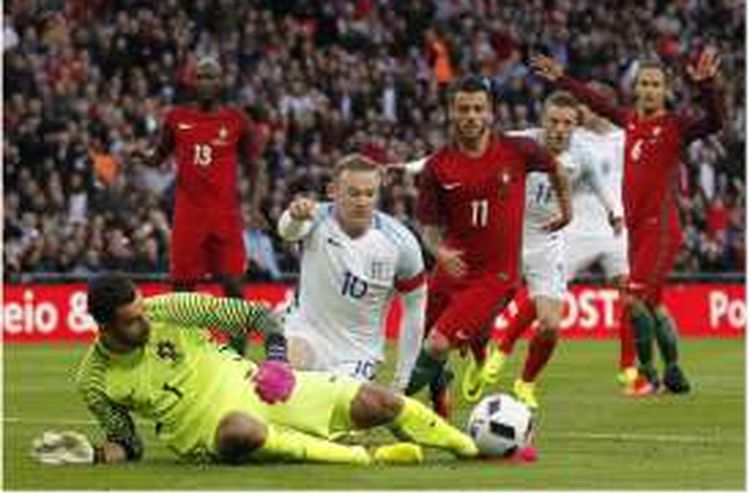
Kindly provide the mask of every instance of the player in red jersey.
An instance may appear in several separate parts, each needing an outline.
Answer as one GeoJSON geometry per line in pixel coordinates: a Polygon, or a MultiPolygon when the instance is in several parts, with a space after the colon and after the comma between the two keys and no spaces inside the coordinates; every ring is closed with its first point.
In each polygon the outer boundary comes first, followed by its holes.
{"type": "MultiPolygon", "coordinates": [[[[221,280],[225,295],[233,297],[242,297],[246,257],[242,234],[243,224],[238,187],[238,162],[247,166],[253,205],[257,207],[256,172],[252,164],[252,137],[250,123],[243,112],[220,103],[222,69],[216,58],[206,57],[198,62],[196,70],[196,104],[176,105],[166,115],[159,144],[153,152],[140,154],[147,165],[160,166],[170,155],[174,155],[176,164],[176,190],[170,261],[170,277],[176,290],[191,290],[199,280],[212,276],[221,280]]],[[[244,352],[244,346],[237,344],[237,349],[244,352]]]]}
{"type": "Polygon", "coordinates": [[[430,158],[420,178],[417,214],[422,227],[425,247],[435,256],[436,264],[430,279],[426,324],[428,334],[406,390],[406,394],[413,394],[440,375],[451,348],[471,347],[475,362],[471,365],[479,376],[485,356],[484,347],[487,334],[495,318],[513,296],[520,284],[520,259],[527,173],[536,170],[547,172],[561,206],[560,215],[545,225],[548,230],[559,230],[569,222],[571,213],[568,184],[561,167],[550,155],[530,140],[523,138],[493,137],[491,130],[493,116],[491,91],[483,78],[470,76],[460,83],[451,99],[449,113],[454,141],[440,150],[430,158]]]}
{"type": "Polygon", "coordinates": [[[660,382],[652,360],[654,336],[665,364],[663,382],[666,389],[674,393],[689,392],[690,386],[678,363],[678,337],[674,322],[662,300],[662,288],[682,242],[677,200],[677,191],[680,157],[685,146],[720,129],[722,121],[720,97],[714,89],[713,81],[718,72],[719,59],[714,51],[704,50],[696,64],[687,66],[687,75],[698,87],[707,113],[701,119],[669,111],[666,106],[669,89],[666,71],[657,62],[640,65],[635,82],[635,109],[613,106],[610,101],[582,83],[564,75],[562,67],[550,57],[542,56],[533,57],[532,64],[539,74],[559,87],[570,91],[580,100],[624,129],[626,133],[624,175],[622,192],[626,223],[629,234],[629,261],[631,273],[627,289],[626,310],[634,329],[641,373],[657,388],[660,382]]]}

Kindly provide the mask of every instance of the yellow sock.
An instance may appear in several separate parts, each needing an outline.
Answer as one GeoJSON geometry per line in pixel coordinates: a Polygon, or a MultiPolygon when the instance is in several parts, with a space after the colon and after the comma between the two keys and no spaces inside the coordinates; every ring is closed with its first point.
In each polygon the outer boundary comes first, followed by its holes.
{"type": "Polygon", "coordinates": [[[471,438],[445,421],[438,415],[418,401],[402,395],[404,403],[401,411],[390,427],[395,436],[403,440],[413,441],[423,445],[448,450],[460,457],[472,457],[478,454],[476,446],[471,438]]]}
{"type": "Polygon", "coordinates": [[[314,462],[345,463],[363,465],[370,465],[371,457],[365,448],[361,446],[347,446],[330,441],[284,427],[268,425],[267,430],[267,436],[263,446],[254,453],[254,458],[261,460],[299,461],[314,462]]]}

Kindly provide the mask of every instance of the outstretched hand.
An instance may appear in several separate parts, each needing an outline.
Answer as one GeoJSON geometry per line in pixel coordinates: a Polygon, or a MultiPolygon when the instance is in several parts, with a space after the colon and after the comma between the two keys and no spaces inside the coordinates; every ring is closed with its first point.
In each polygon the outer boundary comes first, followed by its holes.
{"type": "Polygon", "coordinates": [[[697,63],[692,63],[687,66],[686,71],[691,80],[696,83],[700,83],[715,78],[718,73],[721,60],[717,52],[712,49],[705,49],[699,56],[697,63]]]}
{"type": "Polygon", "coordinates": [[[261,400],[269,404],[274,404],[280,402],[284,402],[289,399],[296,383],[294,372],[289,364],[283,361],[274,361],[268,360],[261,363],[257,372],[253,378],[256,393],[261,400]]]}
{"type": "Polygon", "coordinates": [[[553,82],[563,76],[564,72],[563,67],[554,58],[540,54],[534,54],[530,60],[531,66],[538,75],[547,80],[553,82]]]}

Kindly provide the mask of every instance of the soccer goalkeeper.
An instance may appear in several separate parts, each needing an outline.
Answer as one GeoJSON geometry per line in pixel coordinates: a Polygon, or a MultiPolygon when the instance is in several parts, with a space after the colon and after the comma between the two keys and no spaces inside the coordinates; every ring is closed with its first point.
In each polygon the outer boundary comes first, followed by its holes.
{"type": "Polygon", "coordinates": [[[420,446],[404,443],[377,448],[372,456],[363,446],[345,446],[326,439],[334,433],[385,425],[400,439],[451,451],[456,457],[473,457],[478,453],[473,441],[420,403],[379,386],[325,373],[294,372],[282,361],[267,360],[259,365],[217,347],[207,329],[218,329],[234,335],[245,335],[250,331],[262,331],[268,345],[273,345],[274,335],[280,335],[281,325],[268,308],[238,299],[220,298],[191,293],[169,294],[143,299],[132,281],[117,273],[93,278],[88,287],[88,308],[101,333],[81,364],[77,382],[86,404],[104,429],[107,440],[95,446],[84,436],[74,432],[48,432],[34,442],[33,454],[44,463],[110,463],[139,460],[144,452],[130,412],[154,422],[157,437],[181,458],[228,463],[276,460],[369,464],[373,462],[420,462],[422,457],[420,446]]]}

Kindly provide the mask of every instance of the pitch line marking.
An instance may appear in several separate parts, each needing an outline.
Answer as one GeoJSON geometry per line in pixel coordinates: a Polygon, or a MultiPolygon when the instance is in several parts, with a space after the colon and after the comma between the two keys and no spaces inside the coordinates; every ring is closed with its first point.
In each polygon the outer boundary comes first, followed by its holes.
{"type": "MultiPolygon", "coordinates": [[[[730,439],[717,436],[702,436],[630,433],[604,433],[572,431],[568,432],[551,432],[544,435],[557,438],[567,438],[600,441],[620,441],[643,442],[676,443],[681,444],[722,444],[730,442],[730,439]]],[[[96,426],[97,422],[93,420],[81,419],[31,419],[15,417],[4,417],[2,422],[10,424],[26,424],[77,425],[96,426]]],[[[152,426],[147,421],[136,422],[136,426],[148,427],[152,426]]]]}

